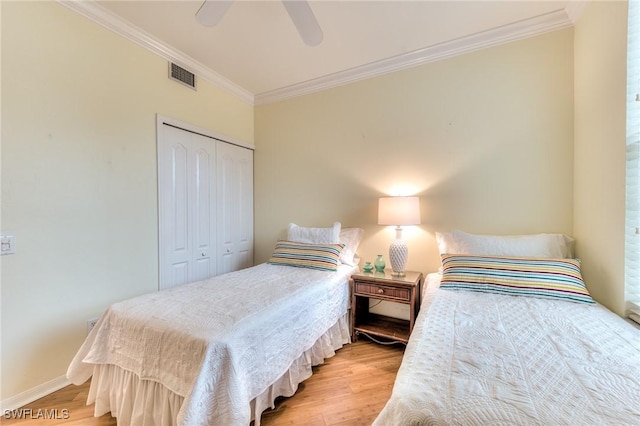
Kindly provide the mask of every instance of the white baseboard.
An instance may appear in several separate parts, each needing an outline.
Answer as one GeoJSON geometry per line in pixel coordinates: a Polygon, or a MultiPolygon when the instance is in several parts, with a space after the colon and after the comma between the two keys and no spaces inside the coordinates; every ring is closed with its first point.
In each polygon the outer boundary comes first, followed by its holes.
{"type": "Polygon", "coordinates": [[[20,393],[14,396],[4,399],[0,401],[0,413],[4,413],[7,410],[14,410],[61,389],[66,386],[70,385],[71,383],[65,376],[61,376],[39,385],[33,388],[20,393]]]}

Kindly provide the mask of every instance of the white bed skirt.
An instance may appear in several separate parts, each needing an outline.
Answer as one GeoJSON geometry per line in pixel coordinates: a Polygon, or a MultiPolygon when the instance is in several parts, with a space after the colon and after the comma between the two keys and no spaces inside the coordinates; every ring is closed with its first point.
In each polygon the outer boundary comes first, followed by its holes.
{"type": "MultiPolygon", "coordinates": [[[[98,417],[110,412],[112,416],[117,418],[119,426],[131,425],[140,426],[173,426],[177,424],[177,417],[184,397],[176,394],[158,382],[140,379],[136,374],[113,365],[101,364],[94,367],[88,398],[87,405],[95,403],[94,415],[98,417]]],[[[255,422],[255,426],[259,426],[262,412],[268,408],[274,408],[274,400],[280,396],[290,397],[295,393],[300,383],[312,375],[312,367],[323,363],[324,359],[334,356],[337,349],[350,342],[348,313],[341,318],[307,350],[291,364],[289,369],[265,390],[250,402],[252,417],[255,422]]]]}

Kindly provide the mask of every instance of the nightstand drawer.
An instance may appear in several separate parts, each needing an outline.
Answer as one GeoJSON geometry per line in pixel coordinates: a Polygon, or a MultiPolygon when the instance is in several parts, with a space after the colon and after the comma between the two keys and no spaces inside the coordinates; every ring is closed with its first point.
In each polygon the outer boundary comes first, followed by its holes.
{"type": "Polygon", "coordinates": [[[393,298],[399,300],[410,301],[410,290],[405,288],[398,288],[366,283],[356,282],[355,285],[355,294],[366,296],[369,295],[377,297],[393,298]]]}

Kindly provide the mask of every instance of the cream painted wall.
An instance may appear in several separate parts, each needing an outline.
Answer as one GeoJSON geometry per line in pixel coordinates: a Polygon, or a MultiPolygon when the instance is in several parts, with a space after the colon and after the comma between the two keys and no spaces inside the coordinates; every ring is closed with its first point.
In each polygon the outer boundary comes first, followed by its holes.
{"type": "Polygon", "coordinates": [[[1,319],[2,329],[2,385],[0,401],[63,375],[86,334],[86,320],[99,315],[112,302],[158,289],[156,165],[156,113],[253,143],[253,106],[200,80],[197,92],[168,80],[166,61],[53,2],[1,2],[2,12],[2,230],[17,237],[17,254],[2,257],[1,319]]]}
{"type": "Polygon", "coordinates": [[[575,28],[575,116],[574,233],[577,240],[577,254],[583,261],[582,271],[587,284],[595,299],[620,315],[624,315],[624,252],[625,186],[626,54],[627,1],[589,2],[575,28]]]}
{"type": "Polygon", "coordinates": [[[624,80],[624,29],[626,25],[626,4],[589,4],[575,30],[565,30],[457,57],[315,94],[254,108],[201,80],[197,93],[167,80],[165,61],[101,28],[61,6],[47,2],[0,2],[2,53],[2,229],[18,238],[18,254],[1,258],[1,400],[61,376],[85,335],[85,319],[98,315],[110,302],[157,289],[156,183],[155,170],[155,112],[253,143],[255,122],[256,262],[265,261],[289,221],[323,227],[335,220],[367,230],[360,252],[366,261],[386,251],[394,231],[376,224],[376,200],[384,194],[415,193],[421,195],[423,225],[405,230],[410,249],[409,268],[429,272],[439,267],[433,232],[457,228],[486,233],[549,232],[575,233],[587,283],[597,299],[621,314],[624,174],[624,95],[617,95],[624,80]],[[573,147],[575,94],[575,154],[573,147]]]}
{"type": "Polygon", "coordinates": [[[422,225],[404,231],[410,249],[408,269],[432,273],[440,263],[433,232],[456,228],[482,233],[573,232],[573,29],[568,29],[468,54],[314,94],[255,108],[256,153],[255,158],[256,262],[266,261],[289,221],[308,226],[327,226],[336,219],[346,226],[361,226],[366,232],[359,252],[363,260],[372,260],[378,252],[387,257],[388,246],[394,235],[393,228],[377,226],[377,198],[388,194],[397,195],[401,192],[420,195],[422,205],[422,225]]]}

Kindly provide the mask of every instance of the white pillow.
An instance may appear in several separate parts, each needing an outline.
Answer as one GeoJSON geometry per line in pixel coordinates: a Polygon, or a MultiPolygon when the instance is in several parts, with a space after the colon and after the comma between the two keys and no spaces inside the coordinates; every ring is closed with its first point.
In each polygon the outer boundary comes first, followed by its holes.
{"type": "Polygon", "coordinates": [[[332,227],[326,228],[318,228],[302,227],[292,223],[288,224],[287,240],[300,243],[319,244],[335,244],[340,242],[340,236],[341,226],[340,222],[335,222],[332,227]]]}
{"type": "Polygon", "coordinates": [[[341,230],[339,237],[339,242],[346,245],[340,256],[340,261],[345,264],[355,266],[359,262],[359,258],[357,257],[356,252],[364,233],[364,230],[360,228],[345,228],[341,230]]]}
{"type": "Polygon", "coordinates": [[[573,258],[575,257],[574,252],[575,240],[571,237],[567,235],[563,234],[561,234],[563,238],[564,246],[564,258],[573,258]]]}
{"type": "Polygon", "coordinates": [[[457,247],[456,242],[451,232],[444,233],[436,232],[436,240],[438,247],[440,255],[445,254],[470,254],[468,253],[461,253],[459,248],[457,247]]]}
{"type": "Polygon", "coordinates": [[[478,255],[511,256],[553,258],[557,259],[573,257],[573,239],[563,234],[540,234],[518,235],[486,235],[472,234],[457,230],[450,233],[435,233],[440,253],[478,255]]]}

